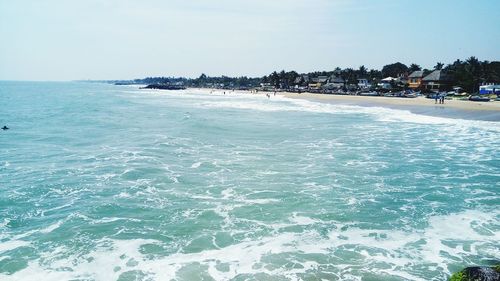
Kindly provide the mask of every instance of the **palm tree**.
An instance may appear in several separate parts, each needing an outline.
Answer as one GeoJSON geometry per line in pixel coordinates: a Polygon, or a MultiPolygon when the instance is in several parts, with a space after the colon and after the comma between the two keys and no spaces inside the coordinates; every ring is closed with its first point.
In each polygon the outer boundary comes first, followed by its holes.
{"type": "Polygon", "coordinates": [[[434,69],[437,70],[442,70],[444,65],[443,63],[439,62],[438,61],[435,67],[434,65],[434,69]]]}
{"type": "Polygon", "coordinates": [[[409,68],[409,70],[410,72],[419,71],[421,70],[421,68],[418,64],[412,63],[409,68]]]}
{"type": "Polygon", "coordinates": [[[359,68],[358,73],[359,71],[359,76],[362,77],[366,76],[367,72],[367,68],[363,65],[362,64],[359,68]]]}

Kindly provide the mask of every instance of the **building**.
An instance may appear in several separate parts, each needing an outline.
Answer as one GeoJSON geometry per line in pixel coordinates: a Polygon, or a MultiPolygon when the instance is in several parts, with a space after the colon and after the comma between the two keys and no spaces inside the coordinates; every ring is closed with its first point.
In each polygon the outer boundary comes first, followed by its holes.
{"type": "Polygon", "coordinates": [[[310,81],[310,80],[308,75],[303,75],[296,77],[296,79],[294,80],[294,84],[297,85],[307,85],[310,81]]]}
{"type": "Polygon", "coordinates": [[[372,85],[371,84],[368,79],[358,79],[358,84],[357,84],[360,89],[367,89],[371,88],[372,85]]]}
{"type": "Polygon", "coordinates": [[[266,91],[271,91],[275,90],[275,87],[270,83],[261,83],[260,86],[261,90],[266,91]]]}
{"type": "Polygon", "coordinates": [[[326,84],[328,80],[328,77],[326,76],[320,76],[313,78],[310,80],[314,83],[326,84]]]}
{"type": "Polygon", "coordinates": [[[325,88],[330,89],[336,89],[341,88],[345,86],[345,81],[344,79],[340,77],[335,75],[331,75],[327,80],[327,83],[325,84],[325,88]]]}
{"type": "Polygon", "coordinates": [[[444,90],[449,87],[448,82],[448,80],[446,74],[441,70],[435,70],[428,75],[423,78],[422,81],[422,88],[427,90],[436,91],[440,91],[444,90]]]}
{"type": "Polygon", "coordinates": [[[424,76],[424,71],[420,71],[422,70],[418,71],[415,71],[411,73],[408,77],[408,84],[410,89],[418,89],[420,88],[422,84],[422,80],[424,76]]]}
{"type": "Polygon", "coordinates": [[[312,82],[308,84],[308,88],[312,90],[317,90],[321,89],[322,84],[318,82],[312,82]]]}
{"type": "Polygon", "coordinates": [[[319,76],[317,77],[311,78],[311,80],[309,84],[308,85],[309,89],[316,90],[322,89],[320,88],[327,83],[328,79],[328,77],[326,76],[319,76]]]}
{"type": "Polygon", "coordinates": [[[380,80],[378,84],[377,85],[378,88],[385,89],[387,90],[392,89],[392,85],[397,81],[397,78],[390,77],[386,77],[386,78],[380,80]]]}

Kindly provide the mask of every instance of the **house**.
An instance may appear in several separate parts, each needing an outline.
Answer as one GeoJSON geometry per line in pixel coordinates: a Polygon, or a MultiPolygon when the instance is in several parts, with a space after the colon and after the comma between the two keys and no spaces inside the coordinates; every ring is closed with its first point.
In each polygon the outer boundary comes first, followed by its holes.
{"type": "Polygon", "coordinates": [[[294,84],[297,85],[305,85],[309,83],[310,81],[309,76],[307,75],[303,75],[296,77],[296,79],[294,80],[294,84]]]}
{"type": "Polygon", "coordinates": [[[324,88],[331,89],[336,89],[341,88],[345,86],[345,81],[344,79],[340,77],[335,75],[331,75],[327,80],[327,82],[324,86],[324,88]]]}
{"type": "Polygon", "coordinates": [[[386,77],[386,78],[380,80],[380,82],[376,85],[380,88],[385,89],[392,89],[392,82],[393,84],[396,80],[397,82],[397,78],[390,77],[386,77]]]}
{"type": "Polygon", "coordinates": [[[319,76],[318,78],[318,82],[324,84],[326,84],[328,81],[328,77],[326,76],[319,76]]]}
{"type": "Polygon", "coordinates": [[[314,83],[316,82],[313,82],[308,84],[308,88],[314,90],[319,90],[321,88],[322,84],[318,82],[314,83]]]}
{"type": "Polygon", "coordinates": [[[266,91],[271,91],[275,90],[275,87],[270,83],[261,83],[260,86],[261,90],[266,91]]]}
{"type": "Polygon", "coordinates": [[[409,76],[407,72],[405,72],[400,74],[399,74],[397,78],[397,83],[404,86],[404,85],[408,84],[409,76]]]}
{"type": "Polygon", "coordinates": [[[368,79],[358,79],[358,84],[357,84],[360,89],[366,89],[371,88],[372,85],[371,84],[368,79]]]}
{"type": "Polygon", "coordinates": [[[311,81],[308,85],[309,88],[315,90],[319,90],[322,86],[326,84],[328,80],[328,77],[326,76],[320,76],[312,78],[311,77],[311,81]]]}
{"type": "Polygon", "coordinates": [[[422,88],[433,91],[440,91],[446,89],[448,86],[448,80],[446,74],[441,70],[435,70],[428,75],[423,78],[422,81],[422,88]]]}
{"type": "Polygon", "coordinates": [[[326,76],[320,76],[313,78],[310,80],[314,83],[326,84],[328,80],[328,77],[326,76]]]}
{"type": "Polygon", "coordinates": [[[411,89],[418,89],[420,88],[422,84],[422,80],[424,76],[424,71],[420,71],[415,71],[411,73],[408,77],[408,82],[410,90],[411,89]]]}

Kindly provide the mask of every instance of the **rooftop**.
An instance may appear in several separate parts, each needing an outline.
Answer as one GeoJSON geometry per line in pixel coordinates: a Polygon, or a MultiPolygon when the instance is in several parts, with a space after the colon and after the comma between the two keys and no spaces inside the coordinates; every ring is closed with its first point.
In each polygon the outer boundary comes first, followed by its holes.
{"type": "Polygon", "coordinates": [[[423,78],[423,81],[441,81],[446,80],[446,78],[444,72],[441,70],[436,70],[431,73],[423,78]]]}
{"type": "Polygon", "coordinates": [[[415,71],[411,73],[408,77],[409,78],[422,78],[424,75],[424,71],[420,71],[422,70],[418,71],[415,71]]]}

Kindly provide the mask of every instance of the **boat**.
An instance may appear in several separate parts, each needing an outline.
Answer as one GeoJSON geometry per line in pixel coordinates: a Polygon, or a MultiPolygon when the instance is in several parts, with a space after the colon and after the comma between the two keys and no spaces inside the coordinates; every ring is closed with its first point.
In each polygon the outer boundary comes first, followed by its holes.
{"type": "Polygon", "coordinates": [[[491,99],[487,97],[475,96],[470,96],[469,99],[469,101],[484,102],[489,102],[490,100],[491,99]]]}
{"type": "Polygon", "coordinates": [[[408,98],[415,98],[419,96],[419,93],[414,92],[412,93],[405,93],[403,96],[403,97],[408,98]]]}
{"type": "Polygon", "coordinates": [[[362,91],[358,93],[358,95],[363,96],[379,96],[378,92],[374,91],[362,91]]]}

